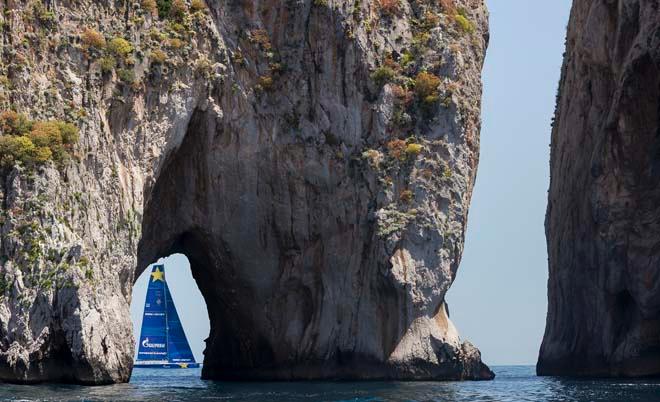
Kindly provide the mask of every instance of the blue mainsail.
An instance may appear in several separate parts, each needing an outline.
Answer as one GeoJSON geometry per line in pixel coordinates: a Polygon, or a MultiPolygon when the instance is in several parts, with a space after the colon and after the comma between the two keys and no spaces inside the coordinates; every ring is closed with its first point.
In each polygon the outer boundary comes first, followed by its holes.
{"type": "Polygon", "coordinates": [[[168,368],[195,368],[200,366],[195,361],[181,323],[173,300],[165,279],[164,265],[155,265],[152,269],[145,302],[137,359],[133,367],[168,368]]]}

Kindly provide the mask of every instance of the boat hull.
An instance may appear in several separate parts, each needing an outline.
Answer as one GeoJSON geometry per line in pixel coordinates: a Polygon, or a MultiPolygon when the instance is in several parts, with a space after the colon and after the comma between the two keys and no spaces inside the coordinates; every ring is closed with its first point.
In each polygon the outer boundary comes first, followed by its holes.
{"type": "Polygon", "coordinates": [[[137,368],[142,368],[165,369],[177,369],[196,368],[200,368],[200,363],[190,363],[180,364],[174,363],[152,364],[136,364],[132,367],[137,368]]]}

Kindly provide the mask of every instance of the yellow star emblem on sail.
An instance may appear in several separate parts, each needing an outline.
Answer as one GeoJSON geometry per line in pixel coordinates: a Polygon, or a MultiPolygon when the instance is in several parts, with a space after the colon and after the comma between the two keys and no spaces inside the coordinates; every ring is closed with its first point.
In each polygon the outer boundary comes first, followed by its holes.
{"type": "Polygon", "coordinates": [[[178,365],[182,368],[188,368],[188,364],[186,363],[181,363],[178,365]]]}
{"type": "Polygon", "coordinates": [[[158,268],[155,269],[157,270],[155,270],[151,273],[152,281],[156,281],[159,280],[164,282],[164,272],[162,271],[158,268]]]}

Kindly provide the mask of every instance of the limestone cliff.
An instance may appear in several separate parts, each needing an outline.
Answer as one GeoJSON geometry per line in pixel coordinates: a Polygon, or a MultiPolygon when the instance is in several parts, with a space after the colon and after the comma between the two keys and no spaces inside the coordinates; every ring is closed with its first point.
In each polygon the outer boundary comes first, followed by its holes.
{"type": "Polygon", "coordinates": [[[551,181],[546,222],[550,269],[547,325],[537,368],[538,374],[551,375],[604,376],[660,376],[660,219],[660,34],[660,14],[657,0],[575,0],[569,26],[565,58],[552,137],[551,158],[551,181]]]}
{"type": "Polygon", "coordinates": [[[485,379],[493,376],[471,344],[461,341],[448,316],[444,295],[454,280],[461,256],[468,209],[478,161],[481,87],[480,74],[487,42],[487,12],[481,0],[433,1],[288,0],[284,1],[80,0],[0,0],[0,111],[16,110],[0,118],[5,127],[0,145],[3,154],[0,301],[0,379],[19,382],[60,381],[94,384],[128,381],[134,350],[128,306],[134,280],[150,262],[174,252],[185,252],[208,307],[211,323],[202,376],[214,379],[485,379]],[[79,128],[79,139],[75,139],[66,123],[79,128]]]}

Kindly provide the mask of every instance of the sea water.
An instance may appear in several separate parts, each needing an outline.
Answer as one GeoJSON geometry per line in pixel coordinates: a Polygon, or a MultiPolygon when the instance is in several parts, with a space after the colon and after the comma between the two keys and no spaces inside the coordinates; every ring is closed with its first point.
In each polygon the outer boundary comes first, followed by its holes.
{"type": "Polygon", "coordinates": [[[534,376],[534,366],[495,366],[496,380],[480,382],[298,382],[238,383],[205,381],[200,379],[201,369],[135,369],[130,383],[107,386],[88,387],[65,385],[38,385],[32,386],[0,384],[0,400],[23,401],[103,401],[107,400],[130,401],[262,401],[270,402],[285,401],[496,401],[653,401],[660,401],[660,381],[642,380],[575,380],[534,376]]]}

